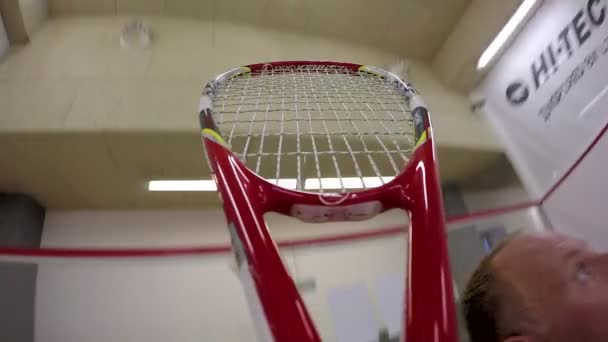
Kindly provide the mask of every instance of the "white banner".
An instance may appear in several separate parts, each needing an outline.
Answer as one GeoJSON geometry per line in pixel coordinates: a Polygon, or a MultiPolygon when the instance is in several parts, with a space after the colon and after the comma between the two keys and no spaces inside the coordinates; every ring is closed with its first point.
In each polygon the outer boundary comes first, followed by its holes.
{"type": "Polygon", "coordinates": [[[485,101],[482,111],[497,131],[506,145],[507,152],[531,194],[539,199],[566,173],[608,121],[608,28],[608,0],[545,0],[525,28],[475,92],[477,99],[481,96],[485,101]]]}

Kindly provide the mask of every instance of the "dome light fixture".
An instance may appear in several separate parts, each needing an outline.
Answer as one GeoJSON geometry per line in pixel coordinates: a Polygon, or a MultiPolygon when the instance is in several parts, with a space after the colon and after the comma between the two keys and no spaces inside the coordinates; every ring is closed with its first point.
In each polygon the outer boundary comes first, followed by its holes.
{"type": "Polygon", "coordinates": [[[121,47],[131,49],[145,49],[150,45],[151,41],[151,34],[148,26],[143,23],[143,21],[137,19],[133,19],[126,23],[123,27],[121,31],[120,38],[120,43],[121,47]]]}

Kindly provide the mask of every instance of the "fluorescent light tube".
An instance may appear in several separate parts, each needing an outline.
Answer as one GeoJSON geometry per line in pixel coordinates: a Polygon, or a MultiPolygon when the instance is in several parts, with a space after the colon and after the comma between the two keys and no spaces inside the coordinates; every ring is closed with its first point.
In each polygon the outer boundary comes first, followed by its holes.
{"type": "MultiPolygon", "coordinates": [[[[370,188],[381,186],[383,184],[379,177],[362,177],[362,179],[358,177],[343,177],[341,183],[339,178],[320,178],[320,182],[318,178],[310,178],[305,180],[305,190],[319,190],[321,187],[327,190],[342,189],[342,183],[345,189],[362,189],[364,184],[370,188]]],[[[387,183],[395,177],[382,177],[383,182],[387,183]]]]}
{"type": "MultiPolygon", "coordinates": [[[[151,180],[148,185],[148,190],[153,192],[160,191],[174,191],[176,192],[197,191],[201,192],[206,191],[218,191],[214,180],[151,180]]],[[[289,189],[296,189],[297,179],[279,179],[278,181],[278,185],[289,189]]],[[[277,179],[268,179],[268,181],[274,184],[277,184],[277,179]]]]}
{"type": "Polygon", "coordinates": [[[524,0],[515,13],[510,19],[481,56],[478,62],[477,69],[479,70],[484,68],[491,62],[518,27],[534,7],[537,1],[538,0],[524,0]]]}
{"type": "Polygon", "coordinates": [[[154,181],[149,181],[148,190],[151,191],[218,191],[214,180],[152,180],[154,181]]]}

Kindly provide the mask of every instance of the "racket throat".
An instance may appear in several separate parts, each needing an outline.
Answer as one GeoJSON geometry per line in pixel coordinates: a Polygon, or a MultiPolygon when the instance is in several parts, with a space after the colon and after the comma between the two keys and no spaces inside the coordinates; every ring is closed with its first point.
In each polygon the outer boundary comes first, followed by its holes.
{"type": "Polygon", "coordinates": [[[342,221],[360,221],[369,219],[379,214],[383,211],[383,204],[379,201],[371,201],[367,202],[348,205],[322,205],[300,204],[294,204],[291,208],[290,214],[294,217],[304,222],[315,223],[342,221]]]}

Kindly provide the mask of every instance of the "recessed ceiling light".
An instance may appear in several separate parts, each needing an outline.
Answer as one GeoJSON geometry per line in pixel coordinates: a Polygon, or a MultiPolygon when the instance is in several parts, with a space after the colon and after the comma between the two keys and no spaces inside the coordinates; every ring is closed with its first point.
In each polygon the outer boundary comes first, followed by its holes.
{"type": "Polygon", "coordinates": [[[478,62],[477,69],[480,70],[486,67],[495,57],[519,26],[536,6],[538,0],[524,0],[515,13],[484,52],[481,56],[478,62]]]}
{"type": "Polygon", "coordinates": [[[154,181],[149,181],[148,188],[149,191],[218,191],[214,180],[152,180],[154,181]]]}
{"type": "Polygon", "coordinates": [[[328,190],[345,188],[346,189],[362,189],[364,183],[367,188],[377,187],[392,180],[395,177],[382,177],[382,181],[379,177],[345,177],[340,180],[339,178],[321,178],[320,180],[317,178],[310,178],[305,180],[305,190],[319,190],[321,187],[328,190]]]}
{"type": "Polygon", "coordinates": [[[140,20],[131,20],[124,25],[121,31],[120,36],[120,45],[124,48],[139,49],[143,49],[147,48],[150,44],[151,40],[151,34],[149,29],[147,25],[140,20]]]}
{"type": "MultiPolygon", "coordinates": [[[[153,180],[148,182],[148,190],[154,192],[160,191],[179,192],[192,191],[196,192],[213,191],[217,191],[217,187],[214,180],[153,180]]],[[[290,189],[296,189],[297,179],[278,179],[278,185],[290,189]]],[[[268,179],[269,182],[277,184],[277,179],[268,179]]]]}
{"type": "MultiPolygon", "coordinates": [[[[378,177],[343,177],[341,183],[339,178],[320,178],[310,178],[305,180],[305,190],[319,190],[321,184],[323,189],[329,190],[336,189],[362,189],[364,183],[367,188],[379,187],[384,183],[390,182],[395,177],[382,177],[382,180],[378,177]]],[[[196,192],[217,191],[217,187],[214,180],[153,180],[148,182],[148,190],[152,192],[182,192],[191,191],[196,192]]],[[[297,189],[297,179],[267,179],[267,181],[288,189],[297,189]]]]}

